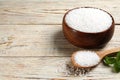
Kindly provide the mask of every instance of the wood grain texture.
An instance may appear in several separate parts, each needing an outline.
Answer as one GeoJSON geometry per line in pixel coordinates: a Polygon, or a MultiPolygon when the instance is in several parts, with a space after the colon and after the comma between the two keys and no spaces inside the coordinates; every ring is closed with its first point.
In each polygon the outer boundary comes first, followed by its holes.
{"type": "Polygon", "coordinates": [[[66,64],[70,63],[70,57],[73,52],[77,50],[81,50],[81,49],[70,44],[64,37],[62,30],[62,25],[61,25],[64,14],[67,10],[72,8],[88,6],[101,8],[111,13],[113,16],[115,20],[116,25],[115,29],[115,33],[112,39],[105,48],[101,50],[105,50],[109,48],[118,47],[120,44],[120,36],[119,38],[120,32],[120,14],[119,16],[120,10],[120,0],[60,0],[62,1],[54,0],[4,0],[0,0],[0,67],[0,80],[119,80],[120,78],[120,73],[113,73],[110,68],[104,66],[102,63],[94,69],[88,74],[84,76],[79,77],[69,76],[66,75],[67,70],[66,69],[66,64]]]}
{"type": "Polygon", "coordinates": [[[78,48],[70,44],[69,43],[64,37],[62,32],[62,28],[60,24],[60,26],[56,25],[52,26],[54,25],[47,26],[47,25],[16,25],[13,26],[7,25],[2,26],[4,25],[0,26],[0,48],[1,56],[65,56],[69,55],[78,48]]]}
{"type": "Polygon", "coordinates": [[[1,71],[0,76],[1,80],[8,80],[6,79],[13,80],[50,80],[55,78],[60,79],[77,80],[107,80],[113,80],[111,79],[119,80],[120,76],[119,77],[120,73],[114,74],[116,73],[111,72],[111,69],[107,67],[103,66],[103,64],[101,64],[95,68],[88,74],[84,76],[79,77],[75,77],[66,75],[67,70],[66,69],[66,63],[67,65],[70,61],[70,58],[68,57],[44,57],[32,58],[34,57],[28,58],[21,57],[17,58],[7,58],[3,57],[3,59],[1,56],[0,60],[0,64],[2,67],[0,69],[0,73],[1,71]]]}
{"type": "MultiPolygon", "coordinates": [[[[77,50],[82,50],[79,48],[74,46],[67,41],[64,37],[62,30],[62,26],[60,25],[27,25],[1,25],[0,28],[0,56],[71,56],[72,53],[77,50]]],[[[119,30],[120,32],[120,26],[116,26],[114,35],[112,39],[107,45],[104,49],[106,49],[119,46],[120,44],[120,37],[116,37],[120,35],[119,30]]]]}
{"type": "Polygon", "coordinates": [[[77,7],[82,7],[87,6],[101,8],[111,13],[115,19],[116,24],[119,24],[120,22],[120,15],[119,17],[120,9],[119,11],[120,5],[119,7],[120,1],[118,0],[87,0],[64,0],[60,1],[56,0],[25,0],[24,1],[18,0],[11,1],[7,0],[0,0],[0,24],[4,25],[5,24],[22,24],[20,25],[27,24],[25,25],[34,24],[42,24],[46,25],[51,24],[61,24],[64,13],[69,9],[71,9],[77,7]]]}

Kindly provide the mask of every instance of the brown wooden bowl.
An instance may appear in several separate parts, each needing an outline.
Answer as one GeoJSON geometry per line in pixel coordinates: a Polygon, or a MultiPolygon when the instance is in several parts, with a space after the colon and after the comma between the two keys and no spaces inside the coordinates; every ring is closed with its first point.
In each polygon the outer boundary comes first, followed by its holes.
{"type": "MultiPolygon", "coordinates": [[[[63,31],[64,35],[69,42],[76,46],[83,48],[90,48],[88,49],[93,48],[99,48],[103,47],[109,42],[113,35],[114,31],[114,27],[115,23],[114,25],[114,20],[112,16],[107,12],[103,10],[103,11],[107,13],[111,16],[112,20],[112,24],[107,30],[99,32],[94,33],[84,32],[79,31],[74,29],[69,26],[68,25],[65,20],[66,15],[72,10],[76,9],[78,8],[73,8],[75,9],[72,9],[65,13],[64,17],[63,18],[63,24],[62,22],[63,27],[63,31]]],[[[92,8],[90,7],[84,7],[87,8],[92,8]]]]}

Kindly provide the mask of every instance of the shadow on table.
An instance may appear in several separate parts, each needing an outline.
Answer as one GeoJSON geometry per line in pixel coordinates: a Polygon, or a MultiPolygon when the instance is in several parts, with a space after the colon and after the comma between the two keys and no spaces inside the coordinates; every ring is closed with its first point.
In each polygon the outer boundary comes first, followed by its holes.
{"type": "Polygon", "coordinates": [[[81,48],[76,47],[69,42],[68,43],[67,38],[66,40],[62,31],[60,31],[58,32],[54,35],[54,48],[58,49],[57,50],[57,53],[61,54],[61,56],[71,56],[71,54],[75,51],[79,50],[81,48]]]}

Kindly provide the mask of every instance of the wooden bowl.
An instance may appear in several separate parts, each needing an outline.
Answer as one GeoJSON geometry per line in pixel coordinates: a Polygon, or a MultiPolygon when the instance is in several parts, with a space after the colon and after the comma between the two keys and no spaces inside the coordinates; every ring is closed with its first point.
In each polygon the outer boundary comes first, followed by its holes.
{"type": "MultiPolygon", "coordinates": [[[[102,48],[103,47],[109,42],[113,35],[114,31],[114,27],[115,23],[114,25],[114,20],[112,16],[111,16],[112,15],[107,12],[101,9],[98,9],[104,11],[105,12],[109,15],[110,15],[110,16],[112,20],[112,24],[111,25],[107,30],[99,32],[95,32],[94,34],[94,32],[92,33],[79,31],[75,29],[74,29],[69,26],[68,25],[65,20],[66,15],[71,11],[75,9],[77,9],[79,8],[75,8],[73,9],[72,9],[65,13],[64,17],[63,18],[63,24],[62,22],[63,27],[63,31],[64,35],[69,42],[76,46],[83,48],[90,48],[88,49],[93,48],[102,48]]],[[[83,7],[86,8],[93,8],[91,7],[83,7]]]]}

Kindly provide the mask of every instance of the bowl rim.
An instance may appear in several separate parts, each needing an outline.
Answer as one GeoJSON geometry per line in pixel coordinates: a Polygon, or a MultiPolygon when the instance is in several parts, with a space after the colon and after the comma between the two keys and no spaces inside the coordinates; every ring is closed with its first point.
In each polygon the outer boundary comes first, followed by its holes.
{"type": "MultiPolygon", "coordinates": [[[[92,7],[77,7],[72,9],[71,9],[66,12],[63,18],[63,24],[64,24],[70,29],[76,31],[74,32],[79,32],[88,34],[92,34],[103,33],[107,31],[113,27],[115,26],[114,18],[113,17],[110,13],[100,8],[92,7]],[[65,18],[67,14],[71,11],[76,9],[80,9],[81,8],[90,8],[97,9],[101,10],[106,13],[110,16],[112,20],[112,25],[111,23],[110,27],[105,30],[98,32],[86,32],[77,30],[69,26],[66,22],[65,18]]],[[[63,27],[64,27],[64,26],[63,25],[63,27]]]]}

